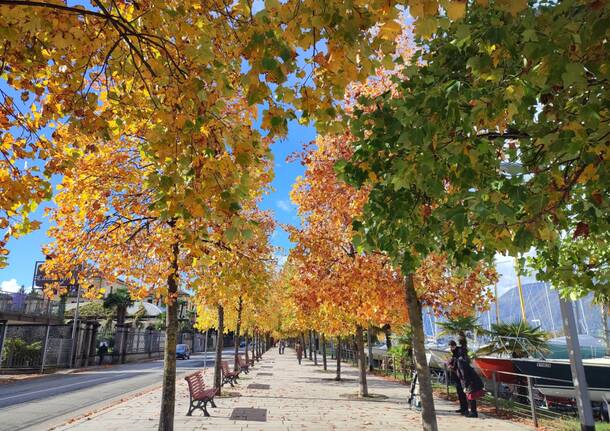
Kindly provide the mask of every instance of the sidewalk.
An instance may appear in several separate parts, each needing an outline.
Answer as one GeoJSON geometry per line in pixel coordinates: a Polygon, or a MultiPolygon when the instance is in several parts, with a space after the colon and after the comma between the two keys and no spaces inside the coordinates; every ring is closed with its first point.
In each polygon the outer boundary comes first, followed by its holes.
{"type": "MultiPolygon", "coordinates": [[[[206,419],[199,410],[190,417],[184,416],[188,408],[188,389],[184,380],[178,380],[175,422],[175,431],[196,430],[248,431],[253,430],[287,431],[298,430],[376,430],[421,429],[420,414],[406,406],[408,387],[374,376],[368,376],[369,393],[388,397],[365,400],[354,399],[350,397],[356,394],[358,386],[356,368],[342,363],[344,382],[334,382],[334,361],[329,361],[329,371],[325,373],[321,366],[315,367],[311,361],[305,359],[302,365],[298,365],[294,351],[287,349],[285,355],[278,355],[277,350],[271,349],[248,375],[242,375],[240,384],[234,388],[223,387],[223,396],[216,399],[217,408],[209,408],[212,417],[206,419]],[[249,419],[230,419],[236,408],[265,409],[256,413],[249,419]],[[253,383],[269,385],[269,389],[255,389],[246,387],[253,383]],[[259,419],[266,413],[265,421],[256,421],[251,419],[259,419]]],[[[160,403],[160,390],[158,389],[56,429],[85,431],[156,430],[160,403]]],[[[506,421],[485,417],[475,419],[463,417],[453,412],[456,408],[456,404],[436,399],[436,406],[440,429],[448,431],[466,430],[523,431],[529,428],[506,421]]],[[[207,369],[206,382],[211,383],[213,370],[207,369]]]]}

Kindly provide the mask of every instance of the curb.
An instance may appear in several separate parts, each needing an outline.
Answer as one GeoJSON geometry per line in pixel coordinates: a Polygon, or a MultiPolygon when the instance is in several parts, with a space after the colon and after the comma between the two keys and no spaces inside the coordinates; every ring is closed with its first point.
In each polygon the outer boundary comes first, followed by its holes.
{"type": "Polygon", "coordinates": [[[162,384],[155,384],[153,385],[133,393],[124,394],[112,400],[107,404],[101,406],[75,416],[68,419],[63,422],[48,428],[49,431],[55,430],[66,426],[89,420],[94,416],[98,414],[114,408],[126,402],[146,395],[162,388],[162,384]]]}

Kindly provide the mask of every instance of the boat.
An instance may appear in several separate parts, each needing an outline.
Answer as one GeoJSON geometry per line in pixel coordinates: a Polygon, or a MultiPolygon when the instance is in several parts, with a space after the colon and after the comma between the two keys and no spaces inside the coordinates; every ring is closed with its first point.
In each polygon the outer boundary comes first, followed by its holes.
{"type": "Polygon", "coordinates": [[[518,377],[513,373],[517,373],[511,358],[507,358],[487,356],[482,356],[474,358],[473,362],[477,371],[485,378],[491,381],[494,381],[494,372],[496,382],[511,384],[517,383],[518,377]]]}
{"type": "MultiPolygon", "coordinates": [[[[534,376],[534,387],[540,391],[543,395],[552,397],[571,398],[575,398],[575,391],[573,383],[569,360],[565,359],[526,359],[512,359],[514,366],[519,373],[527,375],[534,376]]],[[[584,369],[591,401],[600,402],[610,399],[610,358],[583,359],[584,369]]]]}
{"type": "Polygon", "coordinates": [[[448,347],[432,346],[428,346],[426,349],[426,355],[428,360],[428,364],[430,368],[444,369],[445,365],[451,357],[451,352],[448,347]]]}
{"type": "MultiPolygon", "coordinates": [[[[599,338],[584,334],[580,334],[578,337],[578,341],[580,348],[582,359],[600,358],[604,357],[607,351],[605,343],[599,338]]],[[[549,353],[546,355],[547,359],[565,359],[569,358],[566,337],[563,336],[550,339],[547,342],[549,350],[549,353]]]]}

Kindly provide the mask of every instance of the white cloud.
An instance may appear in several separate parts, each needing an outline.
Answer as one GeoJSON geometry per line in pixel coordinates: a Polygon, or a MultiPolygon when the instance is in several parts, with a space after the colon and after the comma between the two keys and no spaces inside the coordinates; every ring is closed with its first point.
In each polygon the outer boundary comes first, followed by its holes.
{"type": "Polygon", "coordinates": [[[18,292],[21,288],[16,279],[12,278],[13,279],[2,281],[0,284],[0,290],[7,292],[18,292]]]}
{"type": "Polygon", "coordinates": [[[291,210],[291,203],[288,201],[284,200],[281,200],[277,201],[277,206],[281,209],[286,212],[290,212],[291,210]]]}

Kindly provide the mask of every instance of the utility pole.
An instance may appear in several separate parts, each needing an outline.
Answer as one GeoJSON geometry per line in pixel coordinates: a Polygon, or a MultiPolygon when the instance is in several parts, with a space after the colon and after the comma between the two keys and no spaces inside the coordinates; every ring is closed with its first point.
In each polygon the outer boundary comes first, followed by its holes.
{"type": "Polygon", "coordinates": [[[562,316],[562,320],[565,333],[569,356],[571,372],[575,390],[575,394],[581,426],[581,431],[595,431],[595,425],[592,412],[592,408],[583,364],[580,349],[574,314],[573,303],[560,297],[560,305],[562,316]]]}
{"type": "Polygon", "coordinates": [[[77,299],[75,313],[73,322],[72,333],[72,341],[70,361],[70,367],[74,369],[75,360],[76,344],[77,340],[76,335],[77,331],[77,327],[79,316],[80,294],[80,285],[77,280],[76,288],[77,286],[77,299]]]}
{"type": "Polygon", "coordinates": [[[207,367],[207,357],[208,343],[209,329],[207,329],[205,334],[204,347],[204,369],[208,368],[207,367]]]}

